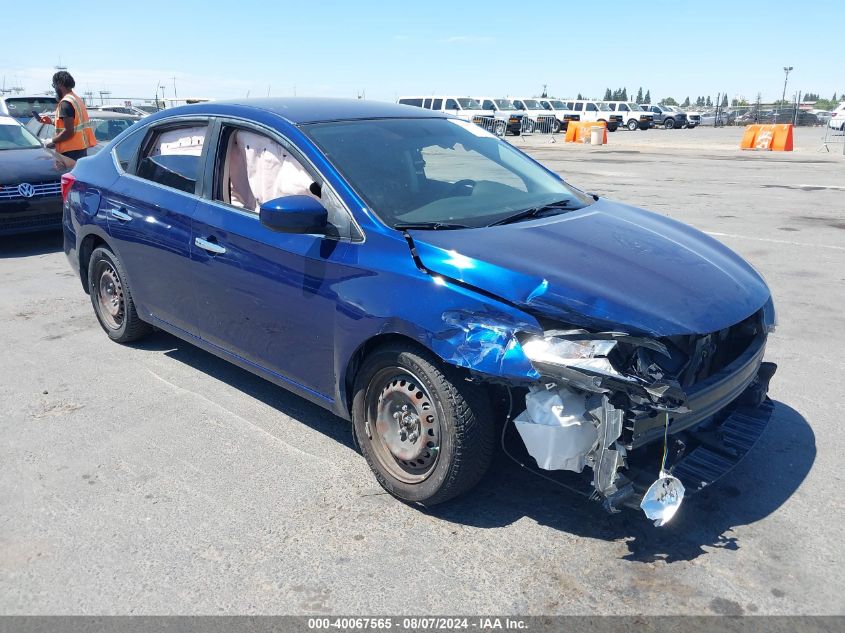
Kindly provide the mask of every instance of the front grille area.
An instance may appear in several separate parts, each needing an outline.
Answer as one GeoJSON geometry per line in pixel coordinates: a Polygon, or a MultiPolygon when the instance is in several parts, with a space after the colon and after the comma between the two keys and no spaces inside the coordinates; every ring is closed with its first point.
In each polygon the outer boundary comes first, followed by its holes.
{"type": "Polygon", "coordinates": [[[31,185],[34,192],[32,196],[24,196],[21,192],[19,188],[22,183],[7,185],[0,185],[0,200],[25,200],[40,197],[55,196],[59,196],[61,192],[61,186],[60,181],[47,181],[49,182],[27,183],[31,185]]]}
{"type": "Polygon", "coordinates": [[[49,228],[61,226],[62,218],[61,213],[42,214],[7,218],[0,214],[0,232],[13,231],[22,229],[39,228],[49,228]]]}

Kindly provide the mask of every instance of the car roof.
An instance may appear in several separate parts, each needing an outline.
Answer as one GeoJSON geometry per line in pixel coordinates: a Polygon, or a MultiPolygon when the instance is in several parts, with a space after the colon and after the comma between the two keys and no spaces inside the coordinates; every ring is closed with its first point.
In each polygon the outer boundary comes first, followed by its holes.
{"type": "Polygon", "coordinates": [[[13,117],[6,115],[0,114],[0,125],[8,125],[12,124],[16,125],[20,125],[19,121],[13,117]]]}
{"type": "Polygon", "coordinates": [[[103,110],[95,108],[89,108],[88,110],[89,118],[108,119],[116,119],[139,120],[140,115],[134,114],[129,114],[107,110],[103,110]]]}
{"type": "MultiPolygon", "coordinates": [[[[316,98],[265,98],[218,101],[184,107],[190,108],[192,112],[205,112],[226,107],[248,107],[274,113],[294,124],[301,124],[330,121],[384,118],[445,118],[447,115],[417,107],[386,102],[354,99],[316,98]]],[[[175,108],[168,111],[172,113],[183,108],[175,108]]]]}

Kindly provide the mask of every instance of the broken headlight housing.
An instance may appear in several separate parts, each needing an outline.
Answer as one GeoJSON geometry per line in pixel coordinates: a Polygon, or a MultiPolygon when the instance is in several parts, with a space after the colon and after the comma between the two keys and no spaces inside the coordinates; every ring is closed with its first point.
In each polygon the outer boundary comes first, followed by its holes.
{"type": "Polygon", "coordinates": [[[555,372],[556,369],[570,368],[575,369],[585,369],[599,373],[619,376],[607,357],[617,344],[616,340],[608,339],[591,339],[585,330],[569,330],[549,332],[544,336],[530,336],[521,343],[526,356],[541,373],[555,372]],[[582,335],[586,338],[577,338],[582,335]]]}

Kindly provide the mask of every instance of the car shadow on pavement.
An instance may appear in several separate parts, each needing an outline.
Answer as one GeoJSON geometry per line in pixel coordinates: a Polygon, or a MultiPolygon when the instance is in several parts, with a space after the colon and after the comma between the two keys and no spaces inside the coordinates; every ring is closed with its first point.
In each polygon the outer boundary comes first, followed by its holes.
{"type": "Polygon", "coordinates": [[[162,352],[168,357],[183,363],[243,392],[247,396],[257,399],[276,410],[310,427],[352,450],[356,450],[353,443],[350,423],[295,394],[183,340],[162,331],[158,331],[131,345],[137,349],[162,352]]]}
{"type": "MultiPolygon", "coordinates": [[[[638,510],[626,509],[615,515],[607,514],[599,504],[541,478],[518,465],[499,450],[488,473],[476,488],[451,501],[424,511],[441,520],[482,528],[501,528],[527,517],[542,525],[585,538],[624,542],[628,550],[623,559],[640,562],[664,561],[668,563],[692,560],[708,552],[705,548],[737,550],[742,542],[731,533],[735,527],[754,523],[773,513],[791,497],[810,471],[816,455],[815,435],[804,417],[786,404],[776,401],[772,421],[760,440],[739,466],[720,481],[685,500],[676,517],[665,527],[657,528],[638,510]]],[[[138,349],[160,352],[226,384],[327,436],[350,450],[356,450],[348,422],[294,394],[174,336],[163,332],[156,333],[132,345],[138,349]]],[[[515,434],[507,448],[514,454],[524,450],[515,434]]]]}
{"type": "Polygon", "coordinates": [[[708,552],[705,548],[738,550],[742,541],[732,534],[735,527],[751,524],[772,514],[792,496],[810,471],[816,455],[815,434],[801,414],[782,402],[776,402],[771,423],[759,442],[739,465],[724,478],[697,494],[688,497],[670,524],[658,529],[638,510],[626,509],[615,515],[607,514],[599,504],[545,480],[524,469],[500,452],[489,474],[476,489],[449,503],[432,508],[428,513],[441,519],[482,528],[502,527],[525,517],[552,528],[578,536],[609,541],[624,541],[628,550],[622,559],[640,562],[664,561],[668,563],[691,560],[708,552]]]}
{"type": "Polygon", "coordinates": [[[63,249],[63,235],[61,231],[50,231],[48,232],[29,233],[17,235],[0,236],[0,259],[34,256],[57,252],[63,249]]]}

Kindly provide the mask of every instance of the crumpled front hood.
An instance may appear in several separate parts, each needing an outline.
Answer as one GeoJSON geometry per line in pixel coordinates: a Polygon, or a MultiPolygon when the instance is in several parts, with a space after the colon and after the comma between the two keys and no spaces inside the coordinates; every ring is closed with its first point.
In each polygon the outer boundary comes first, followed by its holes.
{"type": "Polygon", "coordinates": [[[409,231],[425,269],[495,295],[532,313],[582,327],[600,330],[619,330],[656,336],[711,333],[737,323],[762,308],[771,295],[764,281],[749,264],[717,240],[672,219],[622,204],[601,200],[581,210],[531,221],[472,230],[409,231]]]}

